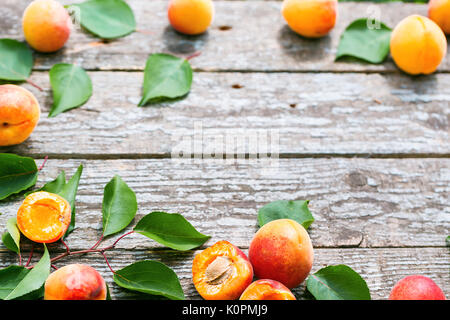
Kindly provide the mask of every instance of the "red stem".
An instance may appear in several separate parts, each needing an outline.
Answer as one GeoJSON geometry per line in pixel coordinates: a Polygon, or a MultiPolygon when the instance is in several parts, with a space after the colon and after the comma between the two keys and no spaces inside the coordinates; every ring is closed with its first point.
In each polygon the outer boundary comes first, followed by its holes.
{"type": "Polygon", "coordinates": [[[43,91],[44,91],[42,88],[35,83],[29,79],[27,79],[26,82],[31,85],[38,89],[38,90],[43,91]]]}
{"type": "Polygon", "coordinates": [[[33,255],[34,249],[34,244],[32,244],[32,245],[29,257],[27,262],[25,266],[26,267],[28,267],[31,261],[33,255]]]}
{"type": "Polygon", "coordinates": [[[40,172],[44,167],[48,159],[48,156],[46,156],[45,155],[44,160],[40,167],[38,168],[38,172],[40,172]]]}
{"type": "Polygon", "coordinates": [[[186,58],[187,61],[188,59],[188,61],[202,54],[201,53],[199,50],[198,52],[196,52],[186,58]]]}
{"type": "Polygon", "coordinates": [[[93,250],[91,249],[96,249],[103,239],[104,235],[103,237],[103,234],[102,234],[98,241],[89,249],[93,250]]]}
{"type": "Polygon", "coordinates": [[[107,258],[105,252],[102,251],[101,253],[103,256],[107,265],[112,273],[115,274],[115,272],[111,267],[107,258]]]}

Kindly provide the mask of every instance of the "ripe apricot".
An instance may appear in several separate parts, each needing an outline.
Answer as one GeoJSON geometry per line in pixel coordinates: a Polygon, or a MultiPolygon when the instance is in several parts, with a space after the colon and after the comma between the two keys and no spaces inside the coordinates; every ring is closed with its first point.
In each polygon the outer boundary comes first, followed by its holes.
{"type": "Polygon", "coordinates": [[[330,32],[334,28],[337,18],[337,8],[338,4],[337,0],[284,0],[282,6],[282,14],[291,29],[295,32],[305,37],[315,38],[324,36],[330,32]]]}
{"type": "Polygon", "coordinates": [[[56,194],[41,191],[30,194],[26,197],[19,209],[17,213],[17,225],[20,231],[29,239],[35,242],[42,243],[51,243],[57,241],[64,235],[67,230],[71,220],[71,207],[67,200],[56,194]]]}
{"type": "Polygon", "coordinates": [[[237,247],[227,241],[220,241],[195,256],[192,268],[193,281],[197,291],[205,300],[233,300],[238,299],[247,286],[252,282],[253,276],[253,269],[246,255],[237,247]]]}
{"type": "Polygon", "coordinates": [[[254,282],[248,286],[241,296],[239,300],[296,300],[295,296],[292,293],[288,288],[281,283],[277,281],[268,279],[262,279],[254,282]]]}
{"type": "Polygon", "coordinates": [[[438,67],[446,54],[447,46],[446,38],[443,32],[435,22],[425,17],[418,15],[412,15],[399,22],[392,32],[390,43],[390,49],[392,57],[398,67],[405,72],[413,75],[422,74],[429,74],[435,71],[438,67]]]}
{"type": "Polygon", "coordinates": [[[28,138],[38,123],[40,116],[40,107],[38,101],[31,92],[26,89],[16,85],[6,84],[8,85],[0,85],[0,146],[7,146],[21,143],[28,138]]]}
{"type": "Polygon", "coordinates": [[[174,29],[181,33],[192,35],[200,34],[206,31],[212,21],[214,13],[214,6],[212,0],[170,0],[168,8],[168,18],[170,23],[174,29]]]}
{"type": "Polygon", "coordinates": [[[304,227],[295,221],[290,219],[274,220],[262,226],[255,235],[250,245],[249,252],[249,258],[254,270],[256,277],[262,279],[272,279],[280,282],[290,289],[296,287],[306,279],[312,267],[313,261],[313,248],[308,234],[304,227]]]}
{"type": "Polygon", "coordinates": [[[430,0],[428,7],[428,17],[440,26],[440,27],[446,34],[450,35],[450,0],[430,0]]]}
{"type": "Polygon", "coordinates": [[[44,286],[45,290],[44,297],[45,300],[106,300],[107,291],[105,282],[102,276],[91,266],[82,264],[70,264],[59,269],[53,272],[47,279],[44,286]]]}
{"type": "Polygon", "coordinates": [[[441,289],[434,281],[427,277],[419,275],[412,275],[404,278],[398,281],[393,288],[389,296],[389,300],[446,300],[444,293],[441,289]]]}
{"type": "Polygon", "coordinates": [[[22,24],[25,38],[29,45],[36,50],[42,52],[53,52],[62,48],[70,36],[72,25],[71,19],[66,9],[58,2],[54,0],[35,0],[25,9],[22,20],[22,24]]]}

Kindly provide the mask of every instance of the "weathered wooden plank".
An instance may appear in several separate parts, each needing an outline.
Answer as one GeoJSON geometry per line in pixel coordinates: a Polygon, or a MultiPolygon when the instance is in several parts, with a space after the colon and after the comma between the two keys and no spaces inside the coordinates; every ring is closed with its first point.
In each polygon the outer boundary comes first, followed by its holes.
{"type": "MultiPolygon", "coordinates": [[[[177,160],[165,159],[143,160],[49,160],[40,175],[36,188],[55,178],[61,170],[65,170],[70,177],[81,162],[85,167],[78,192],[76,229],[68,238],[68,243],[75,249],[83,249],[92,246],[101,234],[101,207],[104,187],[115,174],[120,175],[136,193],[139,206],[137,217],[131,227],[144,215],[153,211],[177,212],[183,214],[199,231],[212,237],[206,245],[225,238],[242,247],[248,246],[257,228],[257,210],[271,201],[283,199],[310,199],[310,209],[316,220],[309,229],[314,247],[443,247],[450,228],[449,194],[450,188],[450,159],[308,159],[282,159],[277,163],[273,163],[272,171],[268,171],[268,163],[246,160],[227,164],[222,160],[177,160]]],[[[4,230],[8,218],[15,216],[23,197],[19,195],[14,198],[0,202],[0,230],[4,230]]],[[[162,247],[156,243],[139,234],[133,234],[119,243],[119,248],[142,249],[162,247]]],[[[105,242],[111,244],[116,237],[112,236],[105,242]]]]}
{"type": "Polygon", "coordinates": [[[356,73],[344,74],[325,73],[313,74],[278,73],[196,73],[192,91],[185,99],[172,103],[139,108],[143,75],[139,72],[90,72],[95,92],[86,105],[53,118],[46,118],[52,103],[52,96],[47,72],[35,72],[31,79],[46,89],[43,93],[28,85],[24,85],[37,96],[43,111],[39,125],[29,140],[18,146],[0,150],[33,155],[55,154],[61,156],[94,157],[131,156],[167,156],[180,149],[186,154],[199,154],[203,152],[262,153],[268,148],[270,152],[291,155],[315,155],[423,154],[446,155],[450,154],[449,133],[450,74],[445,74],[416,78],[400,75],[363,74],[356,73]],[[249,139],[256,136],[257,142],[235,142],[234,137],[249,139]],[[269,140],[266,149],[262,138],[269,140]]]}
{"type": "MultiPolygon", "coordinates": [[[[449,269],[450,256],[447,248],[394,248],[388,249],[384,248],[374,249],[326,249],[316,248],[312,273],[327,265],[342,264],[349,265],[365,279],[371,292],[372,299],[387,299],[393,285],[404,276],[415,274],[421,274],[432,278],[442,289],[447,295],[450,291],[450,280],[449,269]]],[[[193,257],[200,251],[192,251],[181,253],[173,251],[134,251],[114,250],[106,253],[113,270],[117,270],[136,261],[145,260],[158,260],[170,267],[177,273],[183,288],[186,299],[201,299],[192,282],[191,268],[193,257]]],[[[122,299],[151,298],[147,295],[140,295],[121,288],[113,282],[111,273],[102,257],[96,254],[67,257],[57,262],[55,266],[60,267],[70,263],[85,263],[91,265],[99,271],[108,283],[113,299],[122,299]]],[[[17,262],[17,255],[1,250],[0,255],[0,269],[17,262]]],[[[293,290],[298,299],[310,298],[305,290],[305,286],[302,284],[297,288],[293,290]]],[[[33,263],[40,257],[40,253],[35,253],[33,263]]],[[[27,260],[27,253],[22,256],[27,260]]]]}
{"type": "MultiPolygon", "coordinates": [[[[166,15],[167,1],[128,0],[135,13],[139,32],[113,42],[106,46],[101,46],[83,50],[89,43],[99,40],[77,29],[72,35],[64,50],[54,54],[36,54],[36,69],[48,69],[54,64],[62,61],[77,63],[87,69],[104,70],[143,70],[148,53],[161,52],[168,52],[180,55],[187,55],[195,51],[202,51],[202,56],[192,60],[193,66],[198,69],[209,70],[310,71],[398,71],[390,58],[385,64],[375,65],[360,63],[334,62],[336,52],[340,36],[347,25],[355,19],[368,16],[378,18],[391,27],[395,26],[401,19],[411,14],[427,15],[427,5],[396,3],[383,4],[361,3],[340,3],[338,23],[329,36],[316,40],[304,39],[292,32],[287,26],[280,12],[281,2],[237,1],[215,1],[216,12],[213,24],[207,33],[199,36],[186,36],[176,33],[169,25],[166,15]],[[231,27],[224,30],[223,26],[231,27]]],[[[21,14],[29,1],[3,0],[0,12],[0,36],[23,39],[21,28],[21,14]]],[[[439,70],[450,71],[450,60],[446,58],[439,70]]],[[[69,4],[80,1],[62,1],[69,4]]]]}

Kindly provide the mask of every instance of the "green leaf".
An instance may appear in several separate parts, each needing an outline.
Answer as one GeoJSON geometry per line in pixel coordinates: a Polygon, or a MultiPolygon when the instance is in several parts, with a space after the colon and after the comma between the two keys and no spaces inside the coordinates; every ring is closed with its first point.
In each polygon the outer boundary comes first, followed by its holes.
{"type": "Polygon", "coordinates": [[[321,269],[308,277],[306,284],[308,290],[317,300],[371,300],[369,289],[365,281],[359,274],[349,267],[345,265],[336,265],[334,266],[329,266],[321,269]]]}
{"type": "Polygon", "coordinates": [[[58,194],[66,184],[66,180],[65,171],[61,171],[57,178],[54,180],[47,183],[41,188],[35,191],[35,192],[40,191],[46,191],[46,192],[58,194]]]}
{"type": "MultiPolygon", "coordinates": [[[[57,194],[66,199],[69,203],[71,207],[71,221],[67,231],[66,230],[65,238],[69,233],[73,231],[75,227],[76,205],[76,197],[78,189],[79,183],[83,169],[83,165],[80,165],[75,173],[72,177],[57,193],[57,194]]],[[[59,175],[57,179],[60,179],[59,175]]]]}
{"type": "Polygon", "coordinates": [[[336,56],[336,60],[343,57],[352,57],[376,64],[384,61],[388,54],[390,49],[390,43],[391,29],[381,22],[364,18],[353,21],[345,30],[341,37],[336,56]],[[368,26],[369,22],[372,25],[379,25],[379,28],[369,28],[368,26]]]}
{"type": "MultiPolygon", "coordinates": [[[[44,253],[42,257],[39,262],[35,265],[33,269],[26,274],[17,284],[4,298],[6,300],[16,299],[41,289],[50,273],[50,257],[47,249],[44,244],[44,253]]],[[[20,275],[24,275],[21,272],[20,275]]]]}
{"type": "Polygon", "coordinates": [[[144,260],[132,264],[116,272],[113,279],[117,285],[127,289],[153,295],[159,295],[174,300],[183,300],[185,297],[181,285],[177,276],[174,271],[162,263],[155,261],[144,260]]]}
{"type": "Polygon", "coordinates": [[[5,232],[2,236],[2,243],[10,250],[18,254],[19,254],[20,250],[18,246],[16,244],[14,240],[9,232],[5,232]]]}
{"type": "Polygon", "coordinates": [[[38,169],[35,162],[32,158],[19,156],[14,154],[2,153],[0,156],[0,200],[4,199],[11,195],[27,189],[35,185],[38,175],[38,169]]]}
{"type": "Polygon", "coordinates": [[[447,236],[446,241],[446,245],[449,246],[450,246],[450,236],[447,236]]]}
{"type": "Polygon", "coordinates": [[[191,87],[193,75],[191,67],[189,63],[186,59],[179,58],[168,54],[151,54],[147,61],[144,74],[143,97],[138,106],[143,106],[148,103],[152,103],[179,98],[189,93],[191,87]]]}
{"type": "Polygon", "coordinates": [[[16,247],[17,251],[16,250],[12,250],[18,253],[20,252],[20,232],[17,226],[17,220],[15,217],[11,217],[13,218],[8,219],[7,224],[7,230],[9,235],[13,241],[16,247]]]}
{"type": "Polygon", "coordinates": [[[87,102],[92,94],[92,83],[90,77],[83,68],[72,64],[61,63],[53,66],[49,73],[51,86],[53,93],[53,104],[48,117],[53,117],[63,112],[80,106],[87,102]]]}
{"type": "Polygon", "coordinates": [[[71,5],[80,9],[80,22],[82,26],[90,32],[99,37],[105,39],[112,39],[125,36],[135,31],[136,27],[136,21],[132,10],[124,0],[90,0],[79,4],[71,5]]]}
{"type": "Polygon", "coordinates": [[[17,286],[29,272],[30,270],[22,266],[17,266],[13,265],[6,268],[0,270],[0,299],[5,299],[17,286]]]}
{"type": "Polygon", "coordinates": [[[104,193],[102,210],[103,218],[103,235],[106,236],[116,233],[126,228],[133,219],[137,211],[137,203],[136,196],[132,189],[117,175],[105,186],[104,193]]]}
{"type": "Polygon", "coordinates": [[[152,212],[141,219],[135,227],[134,231],[158,242],[170,248],[177,250],[189,250],[198,247],[207,241],[211,237],[202,234],[195,229],[181,214],[173,214],[162,212],[152,212]]]}
{"type": "Polygon", "coordinates": [[[306,229],[314,222],[314,218],[308,208],[309,200],[297,200],[293,201],[279,200],[270,203],[262,207],[258,212],[258,220],[260,227],[269,222],[273,220],[282,219],[291,219],[296,221],[302,225],[306,229]]]}
{"type": "Polygon", "coordinates": [[[16,40],[10,39],[0,39],[0,79],[4,80],[17,81],[23,81],[27,80],[31,73],[34,61],[33,60],[32,50],[24,43],[16,40]]]}

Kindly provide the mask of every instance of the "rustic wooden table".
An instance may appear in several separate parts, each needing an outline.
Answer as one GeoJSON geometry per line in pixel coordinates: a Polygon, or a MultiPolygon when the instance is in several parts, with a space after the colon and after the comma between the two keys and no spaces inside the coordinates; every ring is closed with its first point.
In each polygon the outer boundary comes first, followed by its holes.
{"type": "MultiPolygon", "coordinates": [[[[49,159],[39,178],[37,186],[54,179],[63,168],[70,177],[81,162],[85,167],[78,192],[76,230],[66,239],[72,250],[87,249],[95,243],[101,232],[101,206],[104,185],[116,174],[120,175],[137,194],[139,209],[136,219],[154,210],[182,213],[200,232],[213,236],[199,251],[221,239],[227,239],[246,251],[257,228],[256,211],[267,202],[283,199],[311,199],[310,208],[316,220],[309,230],[316,251],[313,272],[327,265],[344,263],[355,269],[367,281],[373,299],[386,299],[394,282],[407,275],[420,274],[432,277],[448,296],[450,292],[450,254],[444,243],[450,229],[450,146],[449,142],[450,58],[446,59],[434,75],[411,77],[398,71],[391,59],[380,65],[333,61],[340,35],[351,21],[368,15],[375,6],[381,14],[380,19],[392,27],[405,16],[415,13],[426,15],[426,5],[402,4],[340,3],[338,24],[328,37],[317,40],[303,39],[289,30],[280,13],[280,1],[215,1],[216,13],[214,23],[205,35],[189,37],[175,33],[166,19],[166,1],[129,0],[141,31],[102,46],[89,46],[97,39],[77,29],[63,50],[54,54],[37,54],[31,79],[46,89],[42,92],[24,83],[39,99],[43,113],[39,125],[29,140],[18,146],[0,150],[34,157],[40,165],[46,155],[49,159]],[[241,135],[250,132],[274,133],[279,139],[279,169],[263,173],[266,163],[255,160],[226,161],[214,159],[192,160],[173,160],[170,153],[181,138],[191,138],[201,144],[193,128],[200,123],[205,136],[241,135]],[[185,56],[201,50],[201,55],[191,61],[195,72],[191,94],[177,102],[139,108],[145,61],[150,53],[165,52],[185,56]],[[85,106],[47,119],[52,100],[47,71],[57,62],[76,63],[88,70],[94,84],[94,94],[85,106]]],[[[119,243],[117,249],[108,253],[112,268],[118,269],[138,259],[157,259],[176,270],[188,299],[200,299],[191,281],[191,262],[197,250],[180,253],[167,249],[140,235],[132,235],[119,243]]],[[[3,0],[0,10],[0,36],[22,40],[21,14],[29,1],[3,0]]],[[[61,259],[56,265],[79,261],[93,265],[105,276],[115,299],[134,298],[135,294],[116,286],[101,254],[61,259]]],[[[23,196],[0,202],[0,225],[5,226],[8,218],[15,215],[23,196]]],[[[17,256],[0,246],[0,267],[17,262],[17,256]]],[[[299,300],[306,297],[303,284],[294,291],[299,300]]],[[[52,254],[66,250],[60,243],[50,246],[52,254]]]]}

